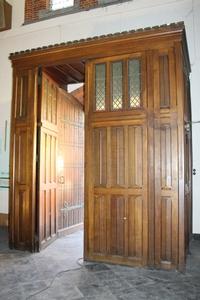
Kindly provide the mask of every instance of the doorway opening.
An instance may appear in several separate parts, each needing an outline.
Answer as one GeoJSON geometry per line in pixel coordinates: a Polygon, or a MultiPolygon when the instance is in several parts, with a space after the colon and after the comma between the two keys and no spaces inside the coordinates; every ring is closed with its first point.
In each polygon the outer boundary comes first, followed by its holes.
{"type": "Polygon", "coordinates": [[[38,105],[37,152],[37,212],[36,219],[38,240],[37,251],[44,248],[57,238],[83,229],[84,211],[84,83],[85,71],[84,62],[80,61],[78,62],[70,62],[60,65],[50,66],[43,68],[40,72],[40,82],[38,92],[38,105]]]}

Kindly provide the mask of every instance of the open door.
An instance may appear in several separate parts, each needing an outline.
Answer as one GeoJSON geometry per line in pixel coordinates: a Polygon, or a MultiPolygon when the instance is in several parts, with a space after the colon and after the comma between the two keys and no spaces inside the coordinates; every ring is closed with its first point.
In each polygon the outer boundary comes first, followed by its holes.
{"type": "Polygon", "coordinates": [[[38,110],[38,151],[37,186],[37,203],[38,245],[38,250],[40,250],[56,239],[57,233],[57,172],[56,167],[58,131],[57,124],[58,94],[58,86],[49,76],[42,72],[41,79],[41,84],[39,94],[40,102],[40,107],[38,110]]]}
{"type": "Polygon", "coordinates": [[[65,235],[82,228],[83,218],[83,209],[84,199],[83,194],[84,188],[83,184],[84,172],[84,161],[83,157],[84,149],[84,119],[83,106],[72,96],[66,91],[61,88],[58,82],[51,78],[44,70],[41,77],[41,84],[38,92],[39,96],[38,121],[38,141],[37,154],[38,158],[37,167],[37,228],[38,244],[37,249],[40,250],[47,246],[59,236],[65,235]]]}
{"type": "Polygon", "coordinates": [[[9,233],[9,243],[11,248],[33,251],[35,250],[35,213],[36,197],[35,193],[36,189],[36,144],[37,122],[37,104],[38,82],[38,68],[23,69],[14,69],[13,76],[13,89],[11,137],[10,158],[10,198],[9,233]]]}

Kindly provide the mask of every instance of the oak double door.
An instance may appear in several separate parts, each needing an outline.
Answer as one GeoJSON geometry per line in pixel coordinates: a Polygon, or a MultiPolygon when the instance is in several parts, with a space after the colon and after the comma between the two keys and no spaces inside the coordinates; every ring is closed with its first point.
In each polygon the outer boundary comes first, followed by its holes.
{"type": "Polygon", "coordinates": [[[133,265],[155,265],[165,268],[170,268],[177,264],[178,256],[178,183],[177,179],[178,165],[177,150],[176,96],[174,88],[175,82],[175,73],[174,54],[173,49],[159,51],[151,51],[109,58],[94,60],[87,64],[86,117],[86,156],[85,229],[85,258],[89,260],[105,261],[133,265]]]}

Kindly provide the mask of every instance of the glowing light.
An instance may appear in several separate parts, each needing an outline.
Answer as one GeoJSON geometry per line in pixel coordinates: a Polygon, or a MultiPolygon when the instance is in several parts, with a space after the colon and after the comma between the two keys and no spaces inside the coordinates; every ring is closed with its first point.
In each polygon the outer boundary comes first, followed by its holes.
{"type": "Polygon", "coordinates": [[[58,172],[62,171],[64,167],[64,162],[63,157],[59,156],[57,159],[57,166],[58,172]]]}

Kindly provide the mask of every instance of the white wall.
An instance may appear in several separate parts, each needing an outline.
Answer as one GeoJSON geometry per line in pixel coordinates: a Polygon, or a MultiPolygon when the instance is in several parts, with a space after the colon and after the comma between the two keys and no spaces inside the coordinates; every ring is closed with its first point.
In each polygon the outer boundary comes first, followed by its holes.
{"type": "MultiPolygon", "coordinates": [[[[184,21],[186,28],[192,70],[191,81],[192,103],[193,120],[200,120],[200,106],[198,102],[199,83],[200,73],[200,0],[136,0],[106,7],[60,17],[28,25],[22,26],[23,20],[24,0],[12,1],[8,1],[13,4],[13,29],[0,33],[0,96],[0,128],[5,121],[10,118],[10,111],[12,80],[11,66],[8,57],[9,53],[34,47],[57,43],[104,34],[145,27],[180,21],[184,21]]],[[[200,191],[200,157],[199,153],[200,145],[200,125],[196,124],[193,129],[194,166],[197,170],[197,174],[194,178],[193,193],[194,191],[193,218],[193,232],[200,233],[200,203],[199,199],[200,191]]],[[[0,193],[0,212],[3,203],[7,202],[7,196],[0,193]]]]}

